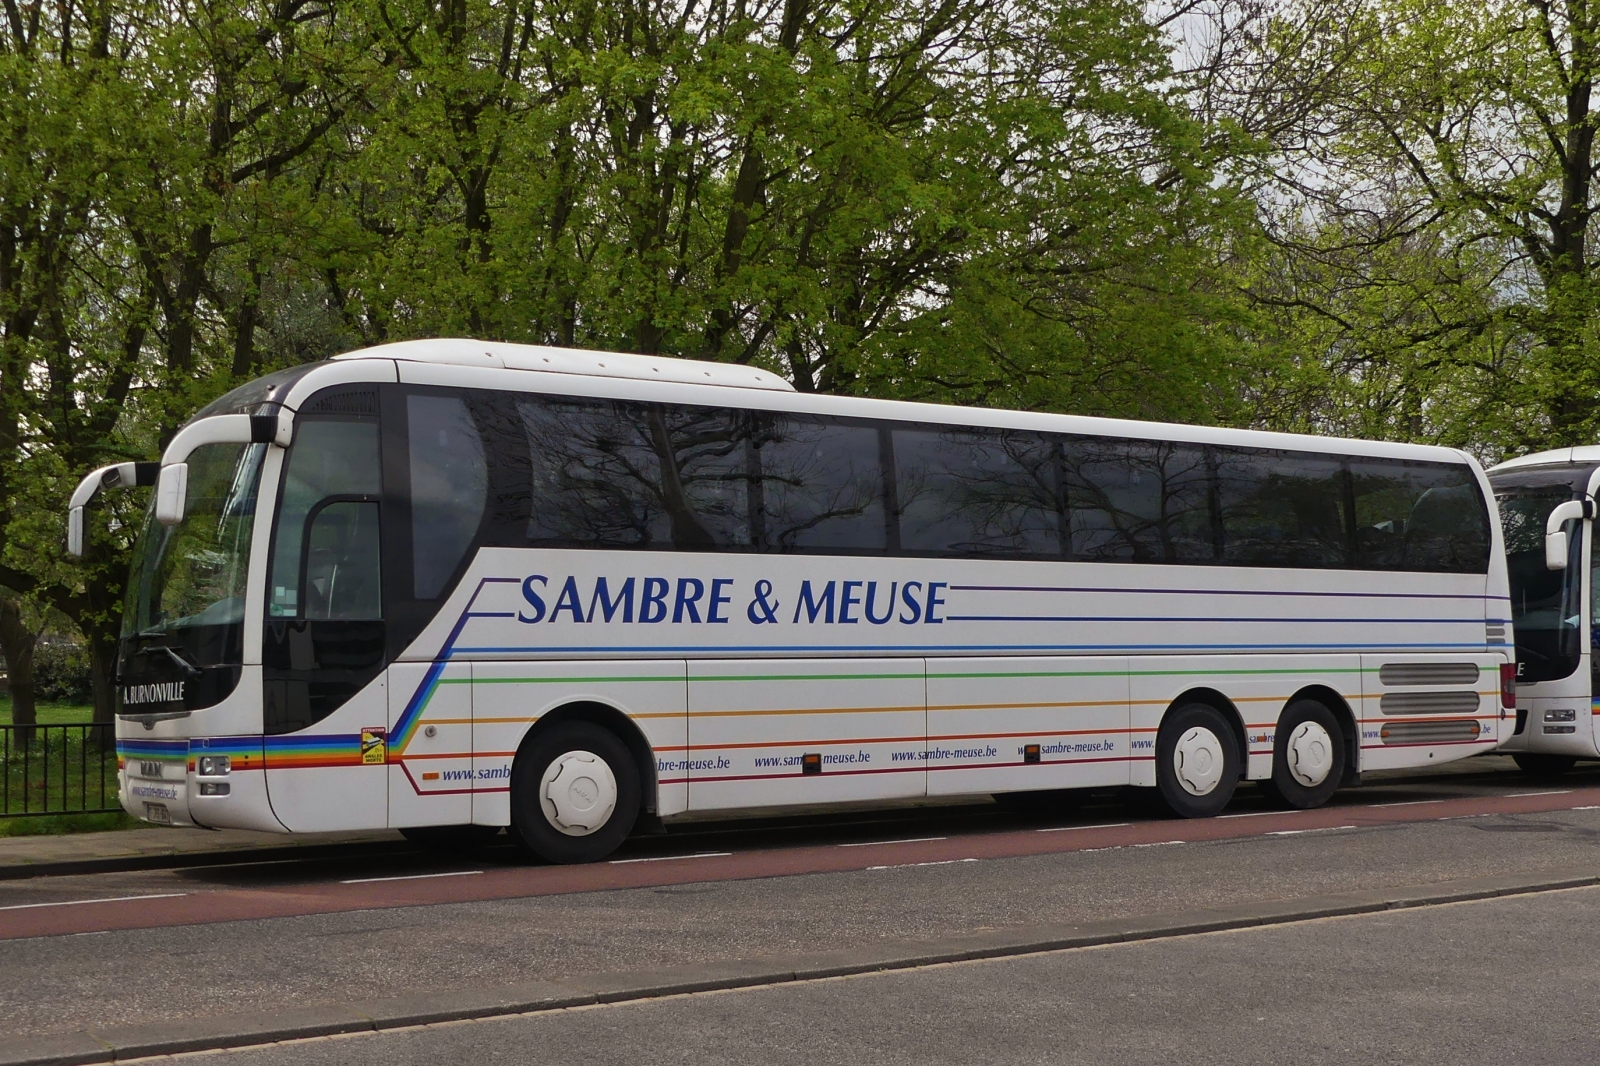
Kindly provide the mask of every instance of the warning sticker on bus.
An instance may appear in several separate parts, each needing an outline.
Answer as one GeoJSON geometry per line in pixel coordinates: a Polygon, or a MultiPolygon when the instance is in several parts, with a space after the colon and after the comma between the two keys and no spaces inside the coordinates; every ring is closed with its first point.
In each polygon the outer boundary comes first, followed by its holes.
{"type": "Polygon", "coordinates": [[[376,764],[382,764],[386,762],[386,727],[362,727],[360,734],[360,742],[362,763],[367,765],[376,764]]]}

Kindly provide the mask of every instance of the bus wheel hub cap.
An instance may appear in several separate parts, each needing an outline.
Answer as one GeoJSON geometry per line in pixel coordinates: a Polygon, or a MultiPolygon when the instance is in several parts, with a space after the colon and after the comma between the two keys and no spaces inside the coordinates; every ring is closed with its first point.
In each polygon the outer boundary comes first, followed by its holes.
{"type": "Polygon", "coordinates": [[[1179,784],[1189,793],[1196,796],[1206,796],[1217,786],[1223,773],[1224,755],[1221,742],[1213,732],[1203,727],[1192,727],[1178,739],[1174,754],[1174,766],[1179,784]]]}
{"type": "Polygon", "coordinates": [[[572,751],[560,755],[549,764],[542,777],[539,793],[542,808],[547,820],[559,831],[569,836],[586,836],[602,828],[613,814],[618,798],[618,787],[613,773],[603,758],[588,751],[572,751]]]}
{"type": "Polygon", "coordinates": [[[1303,786],[1316,787],[1324,782],[1332,768],[1333,758],[1333,748],[1330,735],[1318,722],[1306,721],[1296,727],[1290,736],[1287,746],[1288,767],[1293,778],[1303,786]]]}

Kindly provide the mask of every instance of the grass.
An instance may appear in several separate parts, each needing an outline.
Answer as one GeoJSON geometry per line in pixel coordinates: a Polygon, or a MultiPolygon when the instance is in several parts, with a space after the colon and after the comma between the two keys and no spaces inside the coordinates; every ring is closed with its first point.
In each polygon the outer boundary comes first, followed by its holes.
{"type": "MultiPolygon", "coordinates": [[[[63,735],[57,730],[38,732],[26,753],[12,749],[0,775],[0,808],[18,812],[25,804],[30,809],[60,812],[67,809],[116,804],[116,781],[114,757],[106,764],[103,788],[100,771],[100,752],[95,746],[82,753],[83,736],[73,729],[65,732],[67,775],[61,773],[63,735]],[[80,780],[78,766],[81,757],[87,757],[87,773],[80,780]],[[49,778],[41,772],[44,759],[49,758],[49,778]]],[[[0,837],[83,832],[129,828],[141,824],[121,811],[87,813],[55,813],[0,818],[0,837]]],[[[84,724],[92,720],[93,706],[40,701],[36,708],[38,725],[84,724]]],[[[12,724],[12,707],[9,695],[0,696],[0,724],[12,724]]]]}
{"type": "MultiPolygon", "coordinates": [[[[92,721],[93,707],[89,705],[38,701],[36,705],[36,719],[38,724],[72,724],[92,721]]],[[[12,724],[12,702],[9,694],[0,694],[0,724],[12,724]]]]}

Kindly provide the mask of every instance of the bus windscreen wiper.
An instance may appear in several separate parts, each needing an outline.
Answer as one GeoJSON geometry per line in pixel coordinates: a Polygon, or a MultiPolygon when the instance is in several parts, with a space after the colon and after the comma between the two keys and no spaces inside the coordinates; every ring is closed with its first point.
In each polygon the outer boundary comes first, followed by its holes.
{"type": "Polygon", "coordinates": [[[155,653],[163,653],[188,677],[193,678],[201,676],[202,671],[179,654],[175,649],[165,645],[153,645],[141,649],[134,654],[138,656],[155,653]]]}

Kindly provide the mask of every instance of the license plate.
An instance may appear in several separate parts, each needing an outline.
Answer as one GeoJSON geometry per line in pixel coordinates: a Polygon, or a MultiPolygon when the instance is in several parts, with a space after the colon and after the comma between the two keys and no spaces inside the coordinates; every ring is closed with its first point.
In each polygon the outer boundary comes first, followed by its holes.
{"type": "Polygon", "coordinates": [[[145,803],[145,818],[154,823],[171,825],[171,816],[169,810],[164,804],[145,803]]]}

